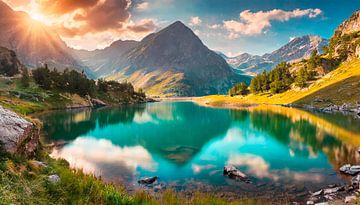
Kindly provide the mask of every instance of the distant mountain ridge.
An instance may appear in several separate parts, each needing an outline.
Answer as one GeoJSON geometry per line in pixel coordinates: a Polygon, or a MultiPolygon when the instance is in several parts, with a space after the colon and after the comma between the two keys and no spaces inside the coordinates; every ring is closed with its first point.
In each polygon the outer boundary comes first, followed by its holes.
{"type": "Polygon", "coordinates": [[[241,76],[236,74],[221,56],[206,47],[190,28],[186,27],[182,22],[178,21],[157,32],[147,36],[139,42],[133,41],[119,41],[115,42],[110,46],[104,49],[91,52],[74,52],[81,62],[88,66],[99,76],[105,77],[112,80],[129,81],[134,84],[136,88],[143,88],[147,93],[171,96],[193,96],[224,93],[235,83],[242,81],[249,82],[250,78],[246,76],[241,76]]]}
{"type": "Polygon", "coordinates": [[[47,26],[32,19],[29,15],[24,12],[13,11],[9,6],[0,0],[0,45],[16,52],[19,59],[25,66],[34,67],[40,66],[46,63],[51,67],[55,67],[60,70],[67,68],[74,68],[80,71],[84,70],[90,75],[90,71],[84,66],[77,62],[77,60],[71,55],[70,50],[57,33],[47,26]]]}
{"type": "Polygon", "coordinates": [[[323,47],[329,45],[329,40],[317,36],[305,35],[307,36],[298,37],[293,39],[285,45],[269,54],[265,54],[262,56],[245,53],[235,57],[227,57],[225,58],[227,61],[233,68],[241,70],[246,73],[251,74],[256,74],[261,72],[264,70],[268,71],[270,70],[279,63],[284,61],[291,62],[299,61],[299,60],[310,57],[311,53],[316,49],[319,53],[323,53],[323,47]]]}

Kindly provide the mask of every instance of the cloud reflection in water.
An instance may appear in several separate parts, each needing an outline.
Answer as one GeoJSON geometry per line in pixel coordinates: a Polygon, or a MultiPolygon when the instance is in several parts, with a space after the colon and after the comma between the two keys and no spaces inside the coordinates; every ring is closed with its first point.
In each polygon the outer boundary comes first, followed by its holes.
{"type": "Polygon", "coordinates": [[[121,147],[114,145],[111,141],[103,139],[98,139],[90,137],[80,137],[67,145],[66,145],[60,149],[54,149],[51,155],[55,159],[61,158],[67,160],[73,168],[81,169],[86,173],[91,173],[97,176],[101,175],[109,177],[113,176],[130,175],[134,175],[137,168],[141,168],[145,170],[154,172],[157,170],[158,164],[153,159],[150,153],[143,147],[139,145],[131,147],[121,147]]]}

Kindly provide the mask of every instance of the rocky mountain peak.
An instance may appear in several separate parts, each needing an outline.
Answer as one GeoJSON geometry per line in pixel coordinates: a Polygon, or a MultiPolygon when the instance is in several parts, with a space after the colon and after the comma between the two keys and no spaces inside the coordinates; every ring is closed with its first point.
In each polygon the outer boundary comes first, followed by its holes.
{"type": "Polygon", "coordinates": [[[328,45],[329,41],[328,39],[324,39],[319,36],[305,35],[307,36],[303,36],[295,38],[287,44],[282,47],[279,49],[273,52],[269,55],[266,57],[269,59],[276,62],[287,61],[295,61],[310,57],[311,53],[315,50],[316,50],[320,53],[322,53],[323,47],[328,45]]]}
{"type": "Polygon", "coordinates": [[[360,31],[360,10],[354,12],[349,19],[345,20],[337,29],[336,28],[335,35],[339,35],[341,36],[347,34],[353,33],[359,31],[360,31]]]}

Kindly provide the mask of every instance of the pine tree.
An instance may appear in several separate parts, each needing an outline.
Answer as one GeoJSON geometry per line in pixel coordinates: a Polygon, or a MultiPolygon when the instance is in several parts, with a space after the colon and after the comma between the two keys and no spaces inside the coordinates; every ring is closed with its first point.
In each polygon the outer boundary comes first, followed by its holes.
{"type": "Polygon", "coordinates": [[[28,71],[26,68],[24,68],[22,74],[21,81],[21,85],[25,88],[29,87],[30,83],[30,79],[28,71]]]}

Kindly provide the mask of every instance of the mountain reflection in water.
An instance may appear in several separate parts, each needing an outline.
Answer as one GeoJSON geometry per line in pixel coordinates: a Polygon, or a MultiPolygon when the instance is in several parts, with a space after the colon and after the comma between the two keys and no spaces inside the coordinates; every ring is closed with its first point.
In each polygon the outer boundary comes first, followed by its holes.
{"type": "Polygon", "coordinates": [[[110,181],[134,184],[141,176],[159,176],[161,181],[168,184],[184,185],[185,187],[194,186],[198,183],[211,187],[213,191],[223,191],[246,194],[270,192],[284,193],[294,197],[333,183],[344,183],[347,179],[337,173],[338,167],[346,163],[360,163],[357,148],[360,144],[360,132],[359,121],[350,116],[313,113],[297,109],[274,106],[260,106],[242,110],[218,109],[202,107],[190,102],[164,102],[151,104],[92,110],[50,112],[40,116],[44,123],[44,129],[50,141],[66,141],[65,146],[53,150],[52,156],[56,158],[65,158],[73,168],[80,168],[110,181]],[[247,184],[236,182],[221,176],[224,164],[233,164],[250,176],[253,183],[247,184]]]}

